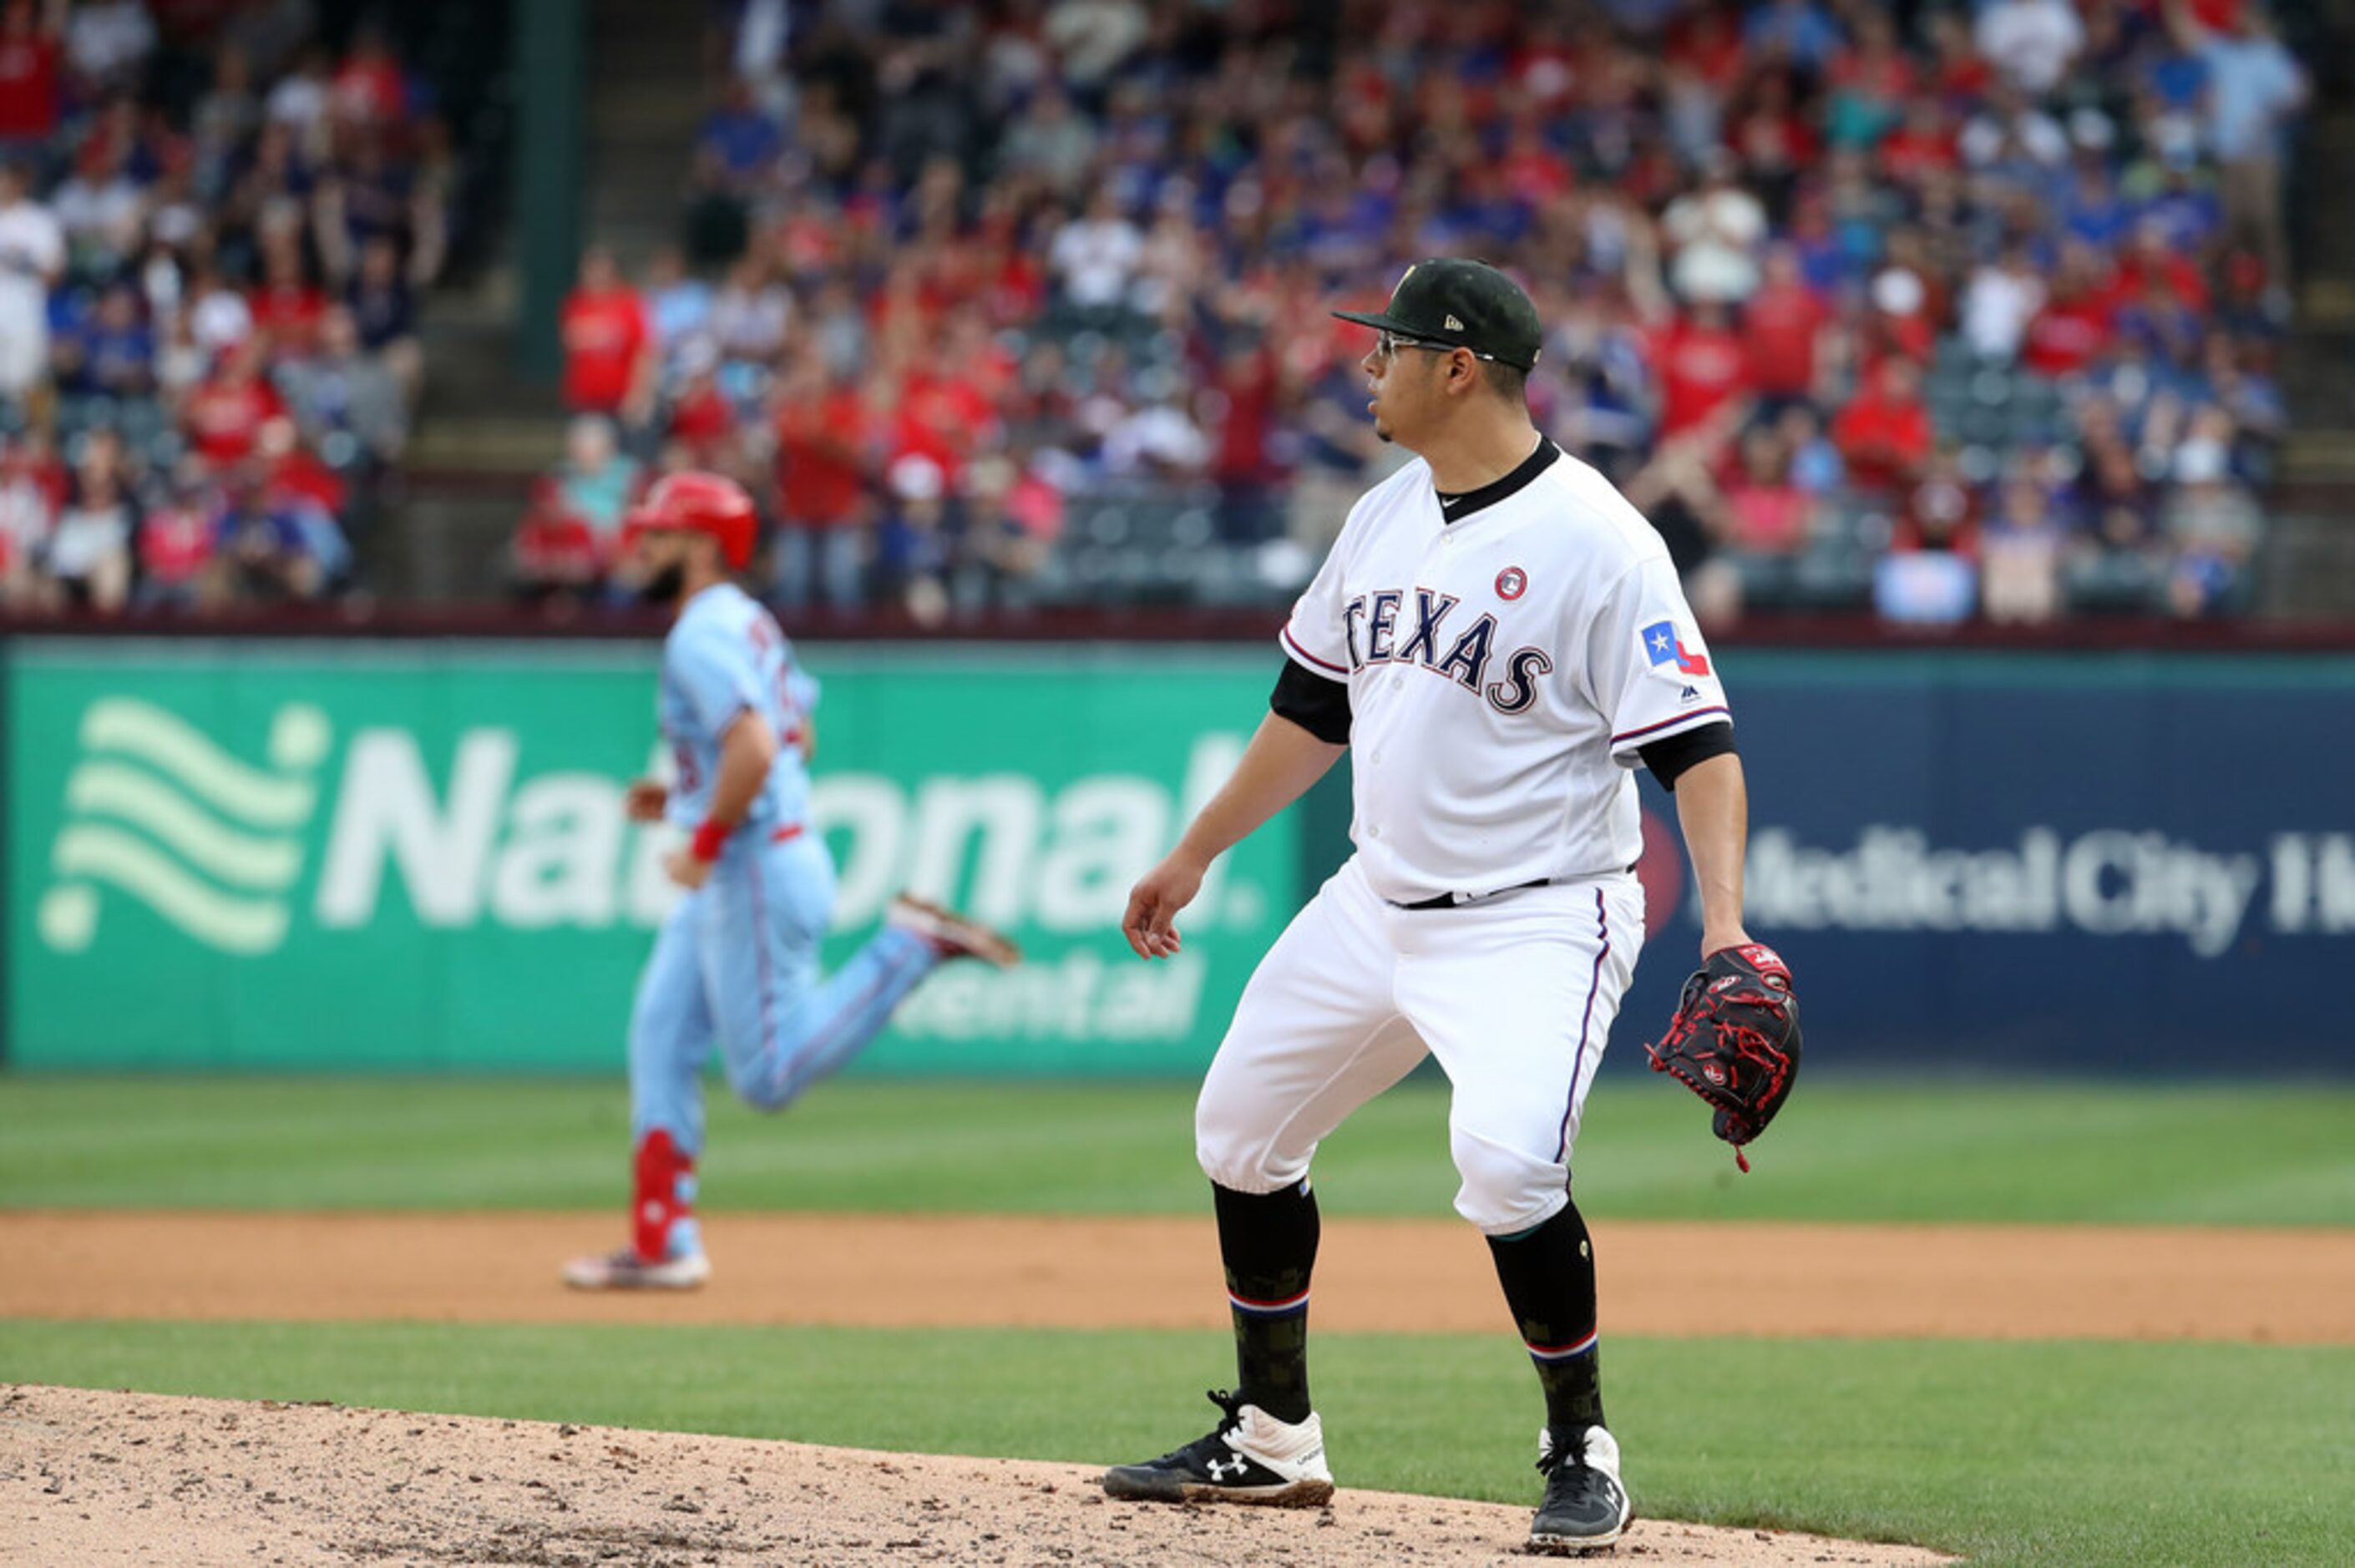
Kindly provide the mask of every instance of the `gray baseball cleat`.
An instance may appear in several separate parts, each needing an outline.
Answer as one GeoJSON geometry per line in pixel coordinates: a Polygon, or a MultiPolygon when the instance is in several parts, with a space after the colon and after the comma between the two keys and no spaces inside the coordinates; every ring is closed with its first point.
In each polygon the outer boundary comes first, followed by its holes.
{"type": "Polygon", "coordinates": [[[710,1278],[711,1269],[707,1255],[699,1251],[658,1260],[644,1259],[630,1246],[610,1254],[572,1259],[563,1266],[562,1279],[570,1288],[597,1290],[687,1290],[699,1287],[710,1278]]]}
{"type": "Polygon", "coordinates": [[[1614,1438],[1599,1424],[1558,1444],[1551,1431],[1540,1432],[1539,1469],[1547,1476],[1546,1489],[1533,1521],[1528,1549],[1533,1552],[1572,1556],[1609,1549],[1621,1539],[1632,1517],[1632,1505],[1620,1477],[1620,1454],[1614,1438]]]}
{"type": "Polygon", "coordinates": [[[1154,1460],[1108,1469],[1102,1480],[1107,1495],[1118,1499],[1180,1502],[1219,1501],[1295,1508],[1318,1507],[1329,1500],[1335,1489],[1326,1461],[1319,1418],[1314,1413],[1299,1424],[1284,1423],[1231,1393],[1213,1392],[1209,1394],[1225,1416],[1212,1433],[1154,1460]]]}
{"type": "Polygon", "coordinates": [[[928,942],[945,959],[974,958],[1002,969],[1013,967],[1021,959],[1018,945],[996,930],[938,904],[903,893],[892,898],[886,914],[887,924],[910,931],[928,942]]]}

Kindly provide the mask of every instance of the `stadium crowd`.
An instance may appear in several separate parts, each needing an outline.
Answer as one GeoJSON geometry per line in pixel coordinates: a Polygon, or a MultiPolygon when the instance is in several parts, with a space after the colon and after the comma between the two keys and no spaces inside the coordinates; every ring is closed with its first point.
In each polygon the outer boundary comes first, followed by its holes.
{"type": "Polygon", "coordinates": [[[414,301],[440,268],[452,148],[423,83],[404,67],[385,33],[364,26],[331,52],[304,0],[0,0],[0,603],[10,609],[168,609],[318,599],[350,586],[354,539],[405,444],[422,374],[414,301]]]}
{"type": "Polygon", "coordinates": [[[2245,604],[2273,447],[2286,422],[2273,365],[2290,314],[2285,142],[2308,89],[2255,0],[2003,0],[1888,6],[1858,0],[1605,0],[1576,5],[1003,0],[986,5],[732,0],[714,9],[715,99],[688,159],[683,242],[633,281],[592,249],[564,316],[574,438],[517,538],[517,584],[530,596],[607,593],[628,497],[655,471],[693,461],[740,472],[773,514],[774,592],[784,604],[902,602],[928,616],[989,602],[1266,599],[1304,577],[1357,493],[1392,462],[1362,418],[1361,334],[1326,313],[1381,299],[1407,260],[1440,252],[1481,254],[1516,272],[1551,328],[1530,396],[1542,428],[1614,475],[1664,531],[1712,622],[1765,607],[1875,608],[1894,620],[2034,621],[2094,609],[2211,615],[2245,604]]]}

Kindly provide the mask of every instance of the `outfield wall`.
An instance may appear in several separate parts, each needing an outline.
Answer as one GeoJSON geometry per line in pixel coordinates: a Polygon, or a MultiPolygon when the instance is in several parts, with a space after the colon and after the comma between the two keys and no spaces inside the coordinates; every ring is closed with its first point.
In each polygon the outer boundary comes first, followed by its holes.
{"type": "MultiPolygon", "coordinates": [[[[9,1062],[21,1068],[617,1071],[633,978],[669,900],[655,837],[623,819],[621,786],[655,764],[651,644],[32,640],[6,648],[5,1018],[9,1062]]],[[[2315,1022],[2302,994],[2349,956],[2355,895],[2355,656],[1732,652],[1724,655],[1753,783],[1752,927],[1798,970],[1814,1065],[2355,1073],[2350,1031],[2315,1022]]],[[[870,929],[891,890],[912,884],[1013,929],[1034,961],[1007,976],[960,965],[926,986],[863,1067],[904,1073],[1190,1073],[1207,1058],[1252,963],[1345,843],[1346,800],[1329,789],[1242,847],[1205,891],[1176,964],[1139,966],[1115,933],[1126,890],[1224,776],[1262,714],[1275,655],[1252,648],[805,646],[826,686],[814,816],[842,866],[836,959],[870,929]]],[[[1699,927],[1668,797],[1645,782],[1653,935],[1611,1063],[1625,1071],[1689,965],[1699,927]]]]}

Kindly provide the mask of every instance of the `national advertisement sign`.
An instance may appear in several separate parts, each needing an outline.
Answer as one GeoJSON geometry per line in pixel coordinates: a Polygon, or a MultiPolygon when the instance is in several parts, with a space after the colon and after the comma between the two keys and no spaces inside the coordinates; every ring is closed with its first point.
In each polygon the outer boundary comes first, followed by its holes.
{"type": "MultiPolygon", "coordinates": [[[[658,863],[668,832],[626,821],[623,787],[660,764],[652,732],[655,651],[462,645],[58,643],[16,647],[8,665],[8,1055],[19,1066],[618,1070],[634,980],[674,895],[658,863]]],[[[1289,915],[1298,874],[1288,821],[1223,863],[1190,914],[1200,940],[1170,964],[1137,964],[1116,932],[1127,891],[1227,776],[1264,705],[1268,661],[1211,652],[1173,659],[1032,653],[893,657],[837,652],[811,660],[826,684],[812,814],[840,869],[833,959],[853,948],[901,886],[949,900],[1017,936],[1029,960],[1008,973],[953,965],[917,992],[867,1065],[900,1070],[1165,1072],[1206,1061],[1252,962],[1289,915]]]]}

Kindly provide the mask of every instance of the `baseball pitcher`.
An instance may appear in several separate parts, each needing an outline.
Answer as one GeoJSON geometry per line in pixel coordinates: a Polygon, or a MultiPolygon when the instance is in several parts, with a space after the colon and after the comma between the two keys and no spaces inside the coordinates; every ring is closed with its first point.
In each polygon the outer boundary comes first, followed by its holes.
{"type": "Polygon", "coordinates": [[[1316,1505],[1333,1491],[1306,1376],[1306,1320],[1319,1222],[1308,1169],[1321,1139],[1432,1053],[1451,1081],[1450,1143],[1461,1182],[1455,1206],[1487,1236],[1508,1309],[1534,1362],[1546,1405],[1538,1466],[1547,1478],[1529,1546],[1574,1552],[1616,1542],[1632,1514],[1599,1388],[1595,1259],[1569,1184],[1582,1109],[1645,932],[1636,767],[1672,789],[1700,888],[1705,959],[1662,1062],[1711,1100],[1736,1150],[1763,1128],[1788,1088],[1798,1046],[1787,972],[1742,927],[1746,796],[1725,694],[1658,535],[1599,474],[1540,435],[1523,400],[1542,336],[1533,304],[1505,274],[1474,260],[1439,258],[1411,267],[1381,314],[1337,313],[1379,334],[1364,361],[1376,432],[1419,457],[1361,498],[1280,635],[1286,660],[1265,717],[1231,780],[1130,896],[1124,930],[1142,958],[1178,953],[1177,922],[1213,862],[1353,751],[1355,853],[1273,945],[1246,990],[1199,1097],[1197,1155],[1210,1180],[1238,1351],[1239,1380],[1213,1432],[1156,1460],[1110,1469],[1103,1484],[1114,1498],[1316,1505]]]}

